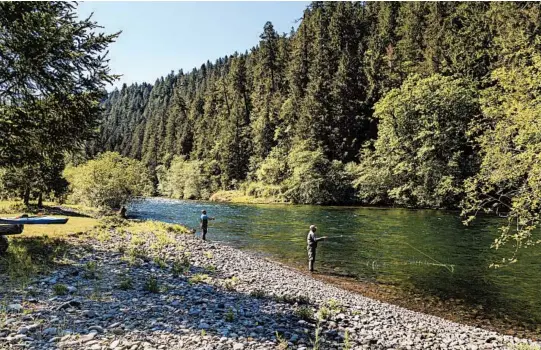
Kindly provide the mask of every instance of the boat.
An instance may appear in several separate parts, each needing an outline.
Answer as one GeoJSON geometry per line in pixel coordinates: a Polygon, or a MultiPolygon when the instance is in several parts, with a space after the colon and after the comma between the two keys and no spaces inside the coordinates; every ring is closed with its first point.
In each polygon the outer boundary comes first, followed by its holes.
{"type": "Polygon", "coordinates": [[[0,218],[0,225],[21,225],[42,224],[64,224],[68,222],[68,218],[64,218],[47,216],[40,216],[36,217],[32,217],[10,218],[0,218]]]}

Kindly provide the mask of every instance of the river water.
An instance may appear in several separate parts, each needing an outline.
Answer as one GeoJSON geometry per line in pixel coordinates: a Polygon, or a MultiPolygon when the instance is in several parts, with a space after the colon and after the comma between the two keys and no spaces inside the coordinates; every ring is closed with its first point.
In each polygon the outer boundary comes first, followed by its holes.
{"type": "Polygon", "coordinates": [[[361,280],[393,285],[422,292],[426,295],[464,300],[469,305],[504,314],[513,319],[535,324],[541,322],[541,253],[535,248],[522,251],[517,264],[497,269],[489,268],[490,262],[497,262],[510,251],[490,249],[490,244],[498,234],[499,219],[483,217],[467,227],[462,224],[457,212],[422,210],[280,205],[245,205],[152,198],[132,203],[128,209],[130,217],[157,220],[170,223],[181,223],[193,228],[198,228],[201,210],[206,209],[209,216],[216,217],[216,221],[209,221],[208,239],[223,242],[238,248],[252,251],[297,267],[305,268],[307,263],[306,240],[309,224],[317,224],[319,236],[330,236],[329,240],[318,245],[316,269],[326,274],[348,276],[361,280]]]}

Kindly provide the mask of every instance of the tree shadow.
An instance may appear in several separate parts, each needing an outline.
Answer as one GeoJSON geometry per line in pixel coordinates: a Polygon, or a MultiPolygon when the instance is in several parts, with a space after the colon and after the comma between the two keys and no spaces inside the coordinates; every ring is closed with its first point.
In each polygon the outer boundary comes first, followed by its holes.
{"type": "MultiPolygon", "coordinates": [[[[71,244],[57,240],[30,238],[20,243],[33,256],[39,257],[44,264],[53,264],[57,271],[58,282],[67,285],[77,285],[77,295],[55,295],[51,284],[37,298],[48,304],[47,309],[55,309],[53,313],[37,313],[35,318],[42,318],[46,324],[53,314],[63,326],[73,332],[73,347],[85,347],[75,335],[86,334],[90,324],[112,331],[110,327],[116,323],[114,333],[120,336],[143,341],[168,334],[176,338],[167,346],[177,345],[187,348],[195,348],[218,341],[266,344],[270,348],[276,347],[277,335],[286,342],[293,337],[294,343],[312,347],[317,322],[306,315],[306,311],[317,306],[306,300],[284,296],[279,297],[268,295],[263,291],[248,293],[237,290],[235,284],[218,283],[232,279],[226,272],[203,266],[192,266],[180,273],[174,271],[175,259],[165,259],[165,264],[161,265],[150,256],[146,256],[131,266],[123,253],[95,248],[87,244],[81,247],[88,253],[79,260],[77,265],[56,263],[58,254],[68,254],[71,244]],[[91,262],[96,262],[99,278],[84,278],[85,269],[91,262]],[[207,340],[200,344],[190,343],[189,338],[182,340],[181,335],[200,336],[207,340]],[[82,315],[83,310],[99,310],[97,316],[90,319],[82,315]],[[159,291],[148,287],[151,279],[155,280],[159,291]],[[85,327],[78,327],[82,319],[87,322],[85,327]],[[206,274],[210,279],[196,277],[206,274]],[[131,280],[128,287],[127,278],[131,280]]],[[[328,322],[320,326],[321,342],[325,341],[326,334],[331,334],[337,340],[337,330],[328,328],[328,322]]],[[[37,341],[48,342],[52,336],[37,331],[31,336],[37,341]]],[[[97,334],[96,340],[105,339],[104,334],[97,334]]],[[[28,311],[27,315],[33,318],[34,312],[28,311]]],[[[47,324],[47,327],[57,327],[57,324],[47,324]]]]}

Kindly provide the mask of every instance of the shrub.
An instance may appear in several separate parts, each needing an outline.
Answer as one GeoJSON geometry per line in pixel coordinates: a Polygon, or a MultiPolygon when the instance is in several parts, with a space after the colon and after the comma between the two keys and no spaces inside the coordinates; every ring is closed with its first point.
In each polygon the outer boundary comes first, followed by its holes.
{"type": "Polygon", "coordinates": [[[64,171],[64,175],[68,180],[70,184],[70,193],[68,200],[76,204],[82,204],[95,207],[117,208],[135,197],[151,195],[153,186],[147,169],[142,163],[136,160],[123,157],[114,152],[106,152],[95,159],[76,167],[70,166],[64,171]]]}
{"type": "Polygon", "coordinates": [[[174,158],[171,163],[169,168],[161,168],[157,170],[159,183],[158,190],[161,194],[169,197],[181,199],[209,199],[211,192],[209,186],[208,177],[203,162],[195,160],[191,161],[185,159],[185,157],[180,156],[174,158]]]}

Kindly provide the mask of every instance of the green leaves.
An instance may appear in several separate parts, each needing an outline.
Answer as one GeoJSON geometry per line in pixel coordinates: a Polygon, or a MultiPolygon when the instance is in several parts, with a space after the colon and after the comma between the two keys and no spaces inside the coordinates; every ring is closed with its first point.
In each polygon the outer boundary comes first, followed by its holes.
{"type": "Polygon", "coordinates": [[[138,161],[120,156],[119,153],[107,152],[94,159],[76,167],[70,166],[64,171],[64,175],[68,180],[70,184],[70,200],[75,203],[81,203],[89,206],[109,208],[118,208],[123,204],[136,197],[143,196],[148,196],[152,194],[152,184],[147,169],[138,161]]]}
{"type": "Polygon", "coordinates": [[[462,191],[462,182],[468,175],[468,165],[472,160],[466,155],[471,153],[467,142],[466,133],[469,121],[480,112],[475,90],[463,80],[435,75],[424,79],[419,76],[412,76],[398,89],[392,90],[375,105],[375,116],[379,119],[378,138],[375,142],[373,151],[368,149],[364,151],[359,168],[359,176],[355,182],[361,197],[371,203],[381,203],[420,207],[447,207],[455,205],[462,191]]]}
{"type": "Polygon", "coordinates": [[[98,102],[102,98],[104,86],[116,78],[109,73],[108,62],[104,54],[109,44],[117,38],[118,34],[106,35],[94,32],[99,26],[90,20],[76,21],[74,4],[61,2],[33,3],[19,3],[13,2],[0,4],[0,99],[0,110],[2,125],[0,144],[0,161],[4,164],[20,164],[40,154],[37,148],[52,147],[57,151],[62,150],[71,151],[90,138],[99,118],[98,102]]]}

